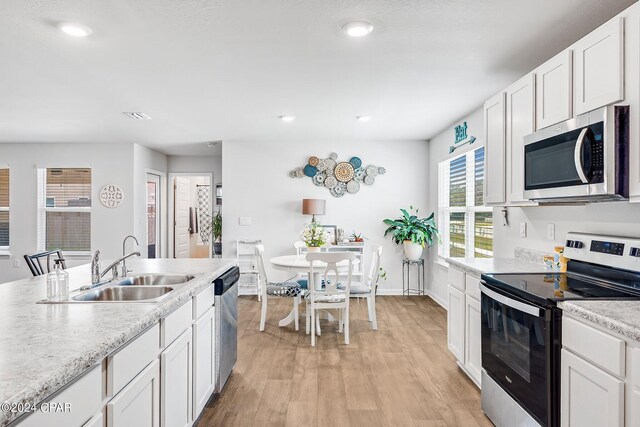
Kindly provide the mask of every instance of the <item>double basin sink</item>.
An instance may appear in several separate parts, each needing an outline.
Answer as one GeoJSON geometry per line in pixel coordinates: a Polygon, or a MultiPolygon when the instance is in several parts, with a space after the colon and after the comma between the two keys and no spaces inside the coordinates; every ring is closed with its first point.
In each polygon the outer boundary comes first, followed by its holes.
{"type": "Polygon", "coordinates": [[[195,278],[196,277],[192,275],[146,274],[129,277],[125,277],[109,283],[101,285],[75,296],[64,302],[70,303],[103,302],[157,302],[164,298],[174,290],[174,286],[183,284],[195,278]]]}

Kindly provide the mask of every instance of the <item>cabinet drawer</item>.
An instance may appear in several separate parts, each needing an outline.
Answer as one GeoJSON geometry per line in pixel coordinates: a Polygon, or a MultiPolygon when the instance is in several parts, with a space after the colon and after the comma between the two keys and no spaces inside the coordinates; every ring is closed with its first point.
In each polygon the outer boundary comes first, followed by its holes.
{"type": "Polygon", "coordinates": [[[568,348],[582,357],[620,378],[625,378],[625,343],[624,341],[583,323],[563,315],[562,326],[562,343],[564,348],[568,348]]]}
{"type": "Polygon", "coordinates": [[[93,368],[53,397],[47,399],[45,402],[50,402],[50,406],[45,406],[49,411],[39,411],[32,414],[19,423],[19,427],[42,426],[81,426],[91,419],[93,415],[99,411],[102,404],[102,371],[100,365],[93,368]],[[70,405],[70,409],[65,410],[65,405],[70,405]]]}
{"type": "Polygon", "coordinates": [[[193,309],[193,304],[189,301],[161,320],[160,325],[160,346],[163,348],[167,347],[185,331],[191,326],[193,315],[192,313],[193,309]]]}
{"type": "Polygon", "coordinates": [[[448,270],[448,283],[455,288],[461,291],[465,292],[465,273],[450,266],[448,270]]]}
{"type": "Polygon", "coordinates": [[[159,324],[157,323],[152,327],[140,335],[115,353],[112,354],[107,357],[107,396],[113,396],[121,390],[145,368],[150,363],[158,357],[159,351],[159,324]]]}
{"type": "Polygon", "coordinates": [[[472,297],[478,301],[480,301],[481,297],[480,284],[480,279],[469,275],[466,275],[466,288],[465,290],[466,294],[472,297]]]}
{"type": "Polygon", "coordinates": [[[214,288],[213,284],[211,284],[194,296],[193,301],[193,320],[197,320],[201,316],[214,304],[214,288]]]}

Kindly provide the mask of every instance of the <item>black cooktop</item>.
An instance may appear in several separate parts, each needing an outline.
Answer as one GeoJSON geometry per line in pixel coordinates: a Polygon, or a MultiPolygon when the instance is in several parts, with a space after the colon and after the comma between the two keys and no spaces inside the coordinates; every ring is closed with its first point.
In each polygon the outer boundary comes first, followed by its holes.
{"type": "Polygon", "coordinates": [[[583,275],[569,272],[567,273],[507,274],[483,274],[481,279],[490,285],[502,289],[527,301],[542,306],[555,305],[558,301],[592,299],[606,299],[610,300],[629,299],[640,299],[640,282],[634,280],[612,281],[610,276],[606,278],[583,275]]]}

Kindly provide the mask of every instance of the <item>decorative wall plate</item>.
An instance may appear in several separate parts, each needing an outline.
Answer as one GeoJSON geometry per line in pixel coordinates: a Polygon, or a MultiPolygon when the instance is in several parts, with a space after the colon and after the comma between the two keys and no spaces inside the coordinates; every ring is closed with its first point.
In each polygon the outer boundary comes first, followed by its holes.
{"type": "Polygon", "coordinates": [[[99,197],[102,204],[109,208],[113,208],[117,207],[121,204],[124,197],[124,194],[121,188],[116,185],[110,184],[104,186],[100,191],[99,197]]]}
{"type": "Polygon", "coordinates": [[[334,174],[337,180],[344,183],[348,182],[353,179],[354,175],[354,170],[353,165],[347,162],[339,162],[334,170],[334,174]]]}
{"type": "Polygon", "coordinates": [[[383,175],[386,171],[384,167],[373,165],[364,165],[360,156],[352,156],[348,162],[337,162],[338,155],[332,152],[328,157],[323,159],[317,156],[312,156],[308,157],[306,165],[296,168],[289,172],[289,176],[293,178],[302,178],[306,176],[310,178],[314,184],[319,187],[325,186],[334,197],[341,197],[346,193],[354,194],[360,191],[362,183],[369,185],[374,184],[376,175],[383,175]]]}

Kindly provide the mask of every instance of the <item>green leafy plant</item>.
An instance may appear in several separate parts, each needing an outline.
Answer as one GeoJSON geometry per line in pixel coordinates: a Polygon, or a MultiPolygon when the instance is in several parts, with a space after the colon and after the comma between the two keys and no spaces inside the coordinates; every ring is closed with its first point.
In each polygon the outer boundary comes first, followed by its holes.
{"type": "Polygon", "coordinates": [[[402,244],[405,241],[410,241],[423,247],[430,246],[436,241],[440,240],[439,234],[433,212],[428,218],[418,218],[418,209],[414,209],[411,205],[410,210],[400,209],[402,216],[396,219],[386,219],[383,221],[388,227],[383,235],[387,236],[389,233],[393,241],[398,244],[402,244]]]}
{"type": "Polygon", "coordinates": [[[357,233],[354,231],[353,231],[350,237],[350,240],[354,242],[364,242],[365,237],[361,234],[363,233],[357,233]]]}
{"type": "Polygon", "coordinates": [[[214,238],[214,241],[218,242],[221,240],[222,234],[222,216],[220,211],[219,211],[217,212],[216,212],[212,219],[212,234],[214,238]]]}

